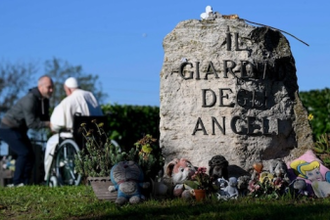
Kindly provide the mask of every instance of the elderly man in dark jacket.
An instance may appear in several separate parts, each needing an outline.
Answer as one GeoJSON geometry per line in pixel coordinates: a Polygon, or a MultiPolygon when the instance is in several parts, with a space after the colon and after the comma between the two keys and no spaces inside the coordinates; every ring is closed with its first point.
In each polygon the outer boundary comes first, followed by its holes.
{"type": "Polygon", "coordinates": [[[10,150],[17,154],[17,157],[15,165],[15,171],[13,179],[13,184],[10,186],[22,186],[28,184],[34,163],[34,155],[32,145],[27,135],[28,129],[50,128],[49,115],[49,99],[53,92],[53,80],[48,76],[41,76],[38,81],[38,86],[29,90],[28,94],[19,100],[16,104],[11,107],[1,120],[0,127],[0,138],[4,140],[9,146],[10,150]]]}

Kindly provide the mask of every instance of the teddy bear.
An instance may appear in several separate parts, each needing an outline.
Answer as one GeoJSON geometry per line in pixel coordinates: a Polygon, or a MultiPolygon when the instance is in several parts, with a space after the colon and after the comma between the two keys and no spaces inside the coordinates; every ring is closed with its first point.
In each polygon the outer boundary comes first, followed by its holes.
{"type": "Polygon", "coordinates": [[[114,185],[112,185],[107,189],[111,192],[118,191],[118,195],[115,203],[121,205],[122,205],[128,202],[132,204],[138,203],[145,199],[144,195],[142,195],[141,190],[150,187],[150,182],[144,182],[144,175],[142,170],[138,164],[133,161],[121,161],[113,166],[111,169],[110,176],[111,180],[114,185]]]}
{"type": "Polygon", "coordinates": [[[166,175],[170,178],[172,183],[174,187],[173,191],[173,195],[176,197],[181,197],[185,199],[187,199],[192,198],[193,194],[192,193],[193,188],[191,185],[193,181],[191,181],[192,174],[193,175],[194,175],[196,171],[196,167],[193,166],[190,161],[184,158],[179,159],[175,158],[167,164],[166,169],[166,175]]]}

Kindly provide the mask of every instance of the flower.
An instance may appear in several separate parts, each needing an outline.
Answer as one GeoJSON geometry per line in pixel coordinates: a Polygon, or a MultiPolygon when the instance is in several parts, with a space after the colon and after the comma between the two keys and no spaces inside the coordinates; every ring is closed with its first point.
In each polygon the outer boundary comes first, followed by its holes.
{"type": "Polygon", "coordinates": [[[161,150],[157,143],[157,139],[152,137],[152,135],[148,134],[145,135],[145,136],[134,144],[136,148],[131,148],[131,149],[128,154],[128,160],[132,160],[138,163],[138,164],[142,169],[146,178],[147,179],[151,178],[152,180],[161,174],[159,174],[163,168],[164,164],[164,158],[162,154],[161,150]]]}
{"type": "Polygon", "coordinates": [[[308,120],[311,121],[315,118],[314,117],[313,114],[309,114],[308,116],[308,120]]]}
{"type": "Polygon", "coordinates": [[[280,177],[276,177],[271,174],[272,173],[266,172],[262,172],[259,177],[250,181],[249,184],[248,188],[252,197],[260,197],[277,198],[281,195],[285,193],[285,188],[289,185],[287,181],[284,179],[280,177]]]}
{"type": "Polygon", "coordinates": [[[211,178],[207,173],[206,175],[206,170],[208,170],[204,167],[199,167],[192,177],[191,178],[196,184],[198,189],[203,189],[208,190],[210,186],[212,181],[211,182],[211,178]]]}

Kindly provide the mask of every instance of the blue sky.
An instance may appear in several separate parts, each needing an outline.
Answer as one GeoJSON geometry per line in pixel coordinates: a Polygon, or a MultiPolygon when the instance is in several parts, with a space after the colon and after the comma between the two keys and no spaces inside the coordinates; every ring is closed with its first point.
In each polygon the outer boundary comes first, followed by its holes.
{"type": "Polygon", "coordinates": [[[330,46],[329,42],[330,22],[330,1],[326,0],[309,1],[299,0],[279,0],[275,1],[255,0],[222,1],[218,0],[203,1],[191,0],[169,0],[165,1],[137,0],[125,0],[121,1],[105,0],[61,0],[51,1],[33,0],[29,1],[17,0],[0,0],[0,60],[14,62],[36,62],[40,65],[38,74],[43,75],[43,63],[55,57],[67,61],[73,65],[81,65],[85,73],[91,73],[99,76],[103,91],[109,95],[106,103],[113,104],[146,105],[159,106],[159,76],[162,66],[164,54],[162,43],[165,36],[172,31],[180,21],[192,19],[200,19],[200,14],[205,11],[207,5],[213,6],[213,10],[225,15],[236,14],[241,18],[275,27],[287,31],[309,44],[309,48],[289,35],[285,35],[290,43],[292,52],[296,61],[298,83],[301,91],[308,91],[314,89],[323,89],[329,86],[329,70],[326,65],[330,63],[330,46]]]}

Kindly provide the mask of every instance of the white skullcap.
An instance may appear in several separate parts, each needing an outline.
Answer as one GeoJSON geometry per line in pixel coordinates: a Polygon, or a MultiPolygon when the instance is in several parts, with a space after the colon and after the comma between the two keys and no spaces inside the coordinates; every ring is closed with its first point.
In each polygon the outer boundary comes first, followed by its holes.
{"type": "Polygon", "coordinates": [[[64,84],[69,88],[77,88],[79,87],[78,80],[77,82],[76,78],[72,77],[69,77],[65,82],[64,84]]]}

